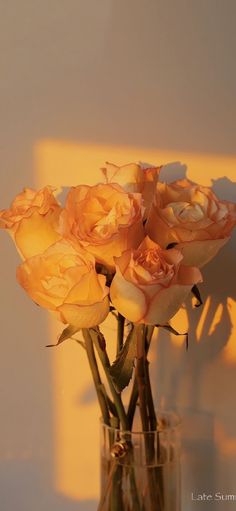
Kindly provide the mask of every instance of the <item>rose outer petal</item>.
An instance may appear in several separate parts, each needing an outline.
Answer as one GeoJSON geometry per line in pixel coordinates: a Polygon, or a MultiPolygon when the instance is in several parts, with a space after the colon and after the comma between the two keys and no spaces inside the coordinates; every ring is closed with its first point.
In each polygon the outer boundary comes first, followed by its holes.
{"type": "Polygon", "coordinates": [[[29,217],[21,220],[15,233],[13,236],[17,248],[22,257],[27,259],[33,256],[44,252],[49,246],[53,244],[61,238],[61,235],[57,233],[55,229],[56,221],[59,215],[59,211],[57,211],[46,215],[42,215],[36,212],[29,217]]]}
{"type": "Polygon", "coordinates": [[[189,266],[196,266],[200,268],[206,264],[212,259],[213,259],[218,252],[227,242],[231,238],[227,237],[222,239],[210,240],[194,241],[179,243],[176,248],[181,251],[183,255],[183,259],[182,264],[189,266]]]}
{"type": "Polygon", "coordinates": [[[193,285],[203,281],[202,275],[199,269],[200,268],[184,265],[181,264],[177,275],[176,278],[176,284],[185,285],[189,285],[193,286],[193,285]]]}
{"type": "Polygon", "coordinates": [[[179,239],[176,233],[174,228],[170,227],[158,214],[154,206],[152,206],[149,217],[145,226],[146,232],[151,239],[160,245],[164,249],[171,243],[178,243],[179,239]]]}
{"type": "Polygon", "coordinates": [[[109,300],[106,296],[102,301],[91,305],[78,305],[64,304],[57,308],[57,310],[60,314],[62,322],[81,328],[90,328],[95,326],[103,322],[107,316],[109,312],[109,300]]]}
{"type": "Polygon", "coordinates": [[[98,262],[105,265],[111,270],[115,269],[114,258],[119,257],[124,251],[128,250],[130,246],[137,247],[140,243],[144,236],[144,232],[141,218],[136,222],[127,228],[122,228],[118,236],[104,244],[98,245],[100,244],[84,244],[82,239],[80,242],[85,245],[85,248],[95,257],[98,262]]]}
{"type": "Polygon", "coordinates": [[[110,292],[111,300],[116,308],[124,317],[133,322],[139,322],[146,313],[147,306],[145,296],[143,292],[136,286],[130,282],[125,279],[121,274],[118,268],[111,285],[110,292]]]}
{"type": "Polygon", "coordinates": [[[154,296],[148,308],[148,312],[140,322],[142,323],[154,325],[163,325],[167,323],[177,312],[191,291],[192,285],[185,286],[181,285],[174,285],[170,287],[163,289],[158,293],[154,296]]]}

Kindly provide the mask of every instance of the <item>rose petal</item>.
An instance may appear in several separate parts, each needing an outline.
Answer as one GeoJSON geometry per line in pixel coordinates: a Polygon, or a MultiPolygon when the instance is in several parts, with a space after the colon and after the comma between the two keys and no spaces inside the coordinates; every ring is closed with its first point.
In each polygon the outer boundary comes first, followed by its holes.
{"type": "Polygon", "coordinates": [[[186,266],[182,264],[181,264],[179,268],[178,274],[177,274],[175,282],[176,284],[185,285],[189,285],[193,286],[193,285],[203,281],[202,275],[198,267],[186,266]]]}
{"type": "Polygon", "coordinates": [[[146,324],[159,325],[163,325],[167,323],[177,312],[191,291],[192,285],[188,286],[177,285],[173,285],[168,288],[163,289],[156,294],[153,298],[148,308],[148,313],[143,317],[141,322],[146,324]]]}
{"type": "Polygon", "coordinates": [[[138,164],[132,163],[119,167],[111,163],[106,162],[106,168],[101,169],[106,179],[106,183],[117,183],[121,186],[127,191],[132,193],[133,192],[139,192],[138,188],[137,183],[141,180],[139,174],[143,172],[138,164]]]}
{"type": "Polygon", "coordinates": [[[15,233],[14,237],[16,245],[20,253],[25,259],[41,253],[61,238],[61,235],[56,232],[55,227],[60,213],[57,209],[55,212],[50,212],[45,216],[35,212],[29,218],[25,218],[21,220],[15,233]]]}
{"type": "Polygon", "coordinates": [[[61,214],[60,230],[61,234],[79,243],[92,253],[99,263],[104,265],[112,272],[115,268],[114,257],[118,257],[126,250],[130,247],[137,247],[144,236],[144,232],[142,220],[142,196],[138,193],[129,194],[117,183],[101,184],[89,187],[79,186],[71,190],[68,195],[66,202],[66,214],[61,214]]]}
{"type": "Polygon", "coordinates": [[[153,205],[151,209],[149,217],[145,226],[145,230],[149,237],[163,248],[165,248],[171,243],[178,243],[180,240],[176,234],[175,229],[171,229],[163,219],[158,215],[156,210],[153,205]]]}
{"type": "Polygon", "coordinates": [[[109,312],[109,300],[107,296],[100,302],[89,305],[64,304],[57,308],[57,310],[60,314],[63,322],[81,328],[90,328],[95,326],[103,322],[107,316],[109,312]]]}
{"type": "Polygon", "coordinates": [[[117,271],[113,279],[110,290],[111,301],[115,307],[124,317],[133,322],[137,322],[141,320],[144,315],[146,311],[147,306],[145,296],[143,292],[135,285],[125,279],[118,268],[117,271]]]}
{"type": "Polygon", "coordinates": [[[100,301],[105,295],[104,290],[106,289],[106,294],[108,294],[108,289],[109,288],[105,288],[105,276],[101,275],[98,276],[95,271],[91,270],[91,271],[87,273],[81,278],[79,282],[74,285],[70,290],[65,300],[65,303],[70,304],[84,305],[84,304],[88,305],[96,303],[100,301]],[[103,284],[103,289],[101,286],[101,281],[103,284]]]}
{"type": "Polygon", "coordinates": [[[178,249],[182,252],[183,256],[183,265],[202,267],[210,261],[227,242],[230,238],[228,237],[223,239],[213,240],[194,241],[183,243],[178,243],[178,249]]]}

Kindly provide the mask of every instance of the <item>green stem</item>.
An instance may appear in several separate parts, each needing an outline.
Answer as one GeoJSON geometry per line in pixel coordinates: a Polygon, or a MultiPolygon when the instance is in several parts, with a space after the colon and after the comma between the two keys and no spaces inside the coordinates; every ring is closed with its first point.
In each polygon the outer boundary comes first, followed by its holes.
{"type": "Polygon", "coordinates": [[[140,415],[144,436],[144,440],[147,468],[147,472],[150,500],[150,511],[161,510],[161,506],[160,491],[159,487],[156,483],[155,471],[153,469],[152,465],[155,458],[155,450],[153,440],[153,434],[150,429],[148,410],[148,404],[150,399],[147,379],[146,352],[146,326],[137,326],[137,354],[136,375],[138,388],[139,400],[140,415]]]}
{"type": "Polygon", "coordinates": [[[90,334],[93,341],[95,345],[96,349],[104,370],[108,383],[117,411],[121,424],[123,430],[125,431],[129,430],[129,425],[126,414],[124,406],[122,402],[120,394],[116,390],[112,381],[110,373],[110,362],[107,354],[106,349],[102,349],[99,342],[98,337],[100,333],[98,329],[97,330],[93,329],[89,329],[90,334]]]}
{"type": "Polygon", "coordinates": [[[99,372],[96,358],[93,345],[93,342],[88,330],[84,328],[83,333],[88,360],[92,374],[93,379],[102,415],[103,420],[105,424],[110,425],[110,418],[109,411],[106,398],[102,389],[102,383],[99,372]]]}
{"type": "MultiPolygon", "coordinates": [[[[100,332],[98,327],[95,329],[90,329],[89,331],[92,339],[95,345],[96,349],[104,370],[110,389],[120,422],[123,430],[129,432],[129,424],[123,403],[122,402],[120,394],[116,390],[112,381],[110,374],[110,362],[107,354],[106,349],[102,349],[99,342],[99,338],[100,332]]],[[[135,478],[135,473],[132,465],[130,468],[130,482],[132,495],[134,506],[135,511],[141,511],[141,509],[138,495],[138,491],[135,478]]],[[[132,450],[130,456],[132,459],[132,450]]]]}
{"type": "Polygon", "coordinates": [[[117,320],[118,321],[117,336],[117,355],[119,354],[122,349],[123,345],[124,331],[125,319],[119,312],[117,320]]]}
{"type": "MultiPolygon", "coordinates": [[[[135,376],[129,404],[127,415],[129,423],[130,429],[132,429],[133,420],[134,418],[136,407],[138,399],[138,387],[136,375],[135,376]]],[[[146,327],[146,338],[145,347],[146,353],[148,353],[150,346],[152,337],[154,330],[155,327],[150,325],[146,327]]]]}
{"type": "MultiPolygon", "coordinates": [[[[144,356],[145,364],[145,373],[146,387],[147,405],[149,418],[150,426],[150,431],[156,431],[157,425],[157,421],[154,404],[151,385],[150,379],[149,368],[149,362],[147,359],[147,350],[146,348],[144,356]]],[[[147,329],[145,326],[145,333],[144,331],[145,338],[146,340],[147,336],[147,329]]],[[[146,341],[146,345],[147,347],[147,343],[146,341]]]]}
{"type": "Polygon", "coordinates": [[[136,371],[136,375],[138,391],[139,399],[140,417],[141,419],[143,432],[149,432],[149,424],[147,408],[146,389],[146,382],[145,375],[146,377],[145,362],[146,353],[145,350],[145,328],[142,324],[141,327],[137,327],[137,356],[136,371]]]}

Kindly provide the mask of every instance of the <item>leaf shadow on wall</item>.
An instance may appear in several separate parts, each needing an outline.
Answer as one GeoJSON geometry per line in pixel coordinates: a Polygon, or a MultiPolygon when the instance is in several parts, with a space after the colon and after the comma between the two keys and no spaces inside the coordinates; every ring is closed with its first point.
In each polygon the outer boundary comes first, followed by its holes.
{"type": "MultiPolygon", "coordinates": [[[[235,232],[230,241],[212,261],[202,269],[204,282],[199,286],[204,304],[196,309],[189,299],[183,310],[184,323],[189,329],[189,348],[186,353],[185,342],[178,342],[168,332],[159,331],[156,352],[156,363],[152,371],[152,375],[156,382],[155,388],[157,401],[165,408],[178,409],[183,419],[184,479],[184,486],[192,491],[226,491],[226,486],[231,493],[234,483],[233,478],[236,455],[236,417],[235,410],[236,364],[236,349],[233,345],[233,303],[236,299],[235,268],[236,237],[235,232]]],[[[213,181],[212,189],[220,199],[233,200],[236,195],[236,184],[225,177],[213,181]]],[[[185,506],[192,506],[188,499],[185,506]]],[[[176,327],[174,317],[171,324],[176,327]]],[[[177,327],[181,331],[182,327],[181,323],[177,327]]]]}

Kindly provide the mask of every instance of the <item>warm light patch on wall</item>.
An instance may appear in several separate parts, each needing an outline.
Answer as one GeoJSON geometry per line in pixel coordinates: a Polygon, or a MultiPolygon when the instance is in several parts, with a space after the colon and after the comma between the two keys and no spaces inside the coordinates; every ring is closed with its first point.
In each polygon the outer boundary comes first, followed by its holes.
{"type": "Polygon", "coordinates": [[[236,438],[227,434],[222,423],[216,423],[215,425],[214,432],[214,436],[215,442],[221,454],[227,457],[235,458],[236,454],[236,438]]]}
{"type": "Polygon", "coordinates": [[[98,169],[103,166],[106,161],[111,161],[119,165],[134,161],[143,161],[158,165],[170,162],[181,162],[187,164],[188,168],[187,177],[210,187],[212,178],[216,179],[225,176],[234,181],[235,179],[236,158],[224,155],[205,155],[175,151],[166,151],[148,148],[89,144],[81,143],[68,143],[63,141],[49,140],[43,140],[38,142],[34,150],[36,165],[37,175],[41,183],[48,183],[49,181],[56,186],[69,186],[84,182],[92,185],[97,179],[101,179],[101,174],[98,169]]]}
{"type": "Polygon", "coordinates": [[[210,308],[211,302],[211,298],[212,297],[208,296],[206,301],[205,302],[202,307],[203,307],[201,315],[196,331],[196,338],[198,342],[201,338],[205,321],[206,321],[207,315],[210,308]]]}
{"type": "Polygon", "coordinates": [[[217,308],[216,310],[210,326],[208,333],[209,336],[214,332],[215,328],[220,322],[222,317],[223,311],[223,305],[220,303],[217,308]]]}
{"type": "MultiPolygon", "coordinates": [[[[187,333],[189,330],[189,323],[187,313],[185,308],[184,307],[180,309],[171,322],[171,324],[175,330],[179,333],[187,333]]],[[[171,334],[171,338],[172,342],[175,346],[182,346],[182,345],[185,341],[185,335],[177,335],[171,334]]]]}
{"type": "MultiPolygon", "coordinates": [[[[83,349],[71,341],[63,345],[53,353],[53,368],[54,422],[54,475],[55,489],[68,497],[76,499],[90,499],[98,496],[98,490],[99,480],[98,476],[99,468],[98,462],[99,446],[98,417],[99,413],[92,389],[91,377],[83,349]]],[[[34,154],[36,174],[35,185],[39,187],[50,184],[56,187],[76,185],[82,183],[93,184],[103,179],[99,169],[107,160],[120,165],[133,161],[146,161],[157,165],[174,161],[179,161],[188,165],[187,177],[206,185],[211,185],[211,178],[216,179],[225,175],[230,179],[234,180],[236,159],[227,156],[211,155],[202,155],[142,148],[90,144],[68,143],[64,141],[48,140],[42,140],[37,143],[34,154]]],[[[236,363],[236,353],[232,338],[224,351],[225,360],[233,359],[236,363]]],[[[175,326],[182,330],[188,327],[186,312],[182,310],[179,314],[179,318],[175,326]]],[[[205,316],[210,305],[209,297],[204,306],[197,334],[198,339],[200,338],[205,316]]],[[[54,323],[50,323],[50,342],[55,342],[58,332],[54,323]]],[[[183,342],[183,337],[173,337],[172,341],[180,346],[183,342]]],[[[236,317],[235,302],[230,311],[236,317]]]]}
{"type": "Polygon", "coordinates": [[[232,327],[231,334],[229,338],[226,346],[223,351],[223,357],[226,362],[231,365],[236,363],[236,343],[235,328],[235,324],[233,324],[233,318],[235,322],[236,314],[236,301],[235,301],[230,298],[228,298],[227,302],[227,306],[230,313],[230,316],[232,320],[232,327]]]}
{"type": "MultiPolygon", "coordinates": [[[[54,473],[55,489],[59,492],[74,499],[96,498],[99,490],[99,475],[98,458],[99,432],[98,425],[99,413],[97,407],[96,399],[87,363],[86,353],[82,347],[72,340],[68,340],[58,348],[54,348],[53,357],[54,433],[54,473]]],[[[58,336],[64,326],[52,320],[50,331],[51,340],[54,344],[58,336]]],[[[78,333],[75,337],[82,337],[78,333]]]]}

